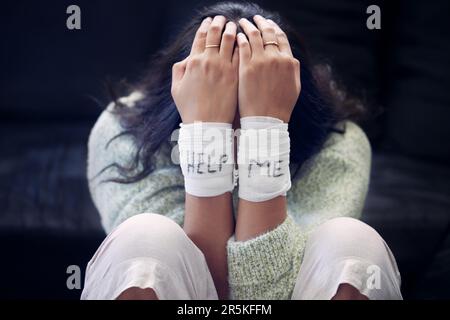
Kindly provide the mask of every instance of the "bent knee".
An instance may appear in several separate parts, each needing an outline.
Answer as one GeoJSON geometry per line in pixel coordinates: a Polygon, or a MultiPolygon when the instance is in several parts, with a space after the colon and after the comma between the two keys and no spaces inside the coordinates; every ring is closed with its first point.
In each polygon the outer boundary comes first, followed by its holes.
{"type": "Polygon", "coordinates": [[[122,222],[112,233],[124,233],[138,235],[143,238],[162,237],[176,237],[181,235],[184,233],[182,229],[176,222],[169,218],[160,214],[150,213],[141,213],[143,214],[138,214],[131,217],[122,222]]]}
{"type": "Polygon", "coordinates": [[[321,225],[313,232],[308,240],[308,246],[313,247],[318,250],[340,257],[349,256],[357,256],[362,258],[366,257],[371,259],[371,260],[379,256],[384,256],[389,250],[385,242],[378,232],[366,223],[356,219],[348,217],[341,217],[331,219],[321,225]]]}
{"type": "Polygon", "coordinates": [[[339,242],[343,242],[368,241],[366,240],[377,241],[382,240],[381,236],[379,235],[377,231],[367,224],[357,219],[348,217],[339,217],[328,220],[321,225],[313,232],[312,236],[317,237],[331,241],[339,240],[339,242]]]}
{"type": "Polygon", "coordinates": [[[159,214],[145,213],[133,216],[126,220],[115,229],[111,233],[108,237],[111,238],[111,243],[117,253],[124,256],[121,259],[139,257],[150,257],[162,260],[170,260],[170,256],[177,256],[178,253],[185,252],[196,252],[198,249],[188,237],[180,226],[171,219],[159,214]]]}
{"type": "Polygon", "coordinates": [[[171,219],[158,214],[139,214],[126,220],[110,233],[101,245],[89,263],[86,273],[87,289],[85,297],[89,297],[89,291],[99,291],[103,299],[103,290],[91,289],[98,287],[110,288],[111,283],[116,284],[121,281],[113,282],[104,279],[126,279],[127,285],[116,289],[111,294],[112,298],[116,298],[122,292],[135,298],[139,297],[146,298],[150,297],[147,288],[152,288],[159,298],[178,297],[184,299],[191,297],[191,293],[200,292],[208,287],[205,285],[198,290],[196,281],[207,281],[197,275],[207,275],[208,266],[203,254],[187,236],[181,227],[171,219]],[[121,290],[136,287],[143,289],[121,290]]]}

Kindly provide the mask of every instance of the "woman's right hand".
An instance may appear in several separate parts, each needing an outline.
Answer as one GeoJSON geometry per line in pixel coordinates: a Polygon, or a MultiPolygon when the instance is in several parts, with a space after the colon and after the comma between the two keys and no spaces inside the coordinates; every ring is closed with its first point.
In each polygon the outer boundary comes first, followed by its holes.
{"type": "Polygon", "coordinates": [[[232,22],[226,23],[225,17],[217,15],[214,19],[206,18],[201,24],[194,39],[190,55],[182,61],[174,64],[172,72],[172,84],[171,93],[182,119],[183,123],[191,123],[195,121],[232,123],[234,119],[237,108],[238,63],[238,52],[234,48],[237,26],[232,22]],[[220,47],[212,47],[206,48],[207,45],[220,45],[220,47]]]}

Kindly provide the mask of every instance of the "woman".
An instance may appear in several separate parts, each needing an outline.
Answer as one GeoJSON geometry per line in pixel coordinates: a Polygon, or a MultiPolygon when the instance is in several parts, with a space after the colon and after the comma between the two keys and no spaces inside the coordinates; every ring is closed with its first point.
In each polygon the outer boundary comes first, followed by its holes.
{"type": "Polygon", "coordinates": [[[88,174],[90,190],[105,229],[109,234],[88,265],[82,299],[400,299],[400,276],[392,253],[378,234],[370,227],[355,219],[360,217],[368,187],[371,153],[366,136],[352,120],[362,112],[361,106],[337,89],[329,74],[329,69],[312,65],[304,48],[290,28],[282,23],[278,15],[262,10],[258,5],[225,2],[206,8],[195,17],[169,47],[159,53],[146,77],[129,96],[115,101],[100,117],[92,131],[89,141],[88,174]],[[168,141],[178,126],[180,166],[171,161],[178,153],[168,141]],[[210,132],[215,132],[214,139],[209,145],[204,138],[210,132]],[[239,140],[233,139],[240,128],[239,140]]]}

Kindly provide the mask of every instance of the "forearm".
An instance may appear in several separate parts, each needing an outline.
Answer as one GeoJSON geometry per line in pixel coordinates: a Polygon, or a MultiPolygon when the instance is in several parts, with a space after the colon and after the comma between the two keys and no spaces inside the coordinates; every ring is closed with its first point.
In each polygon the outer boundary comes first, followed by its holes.
{"type": "Polygon", "coordinates": [[[229,123],[207,123],[199,122],[195,124],[182,124],[179,137],[180,164],[185,180],[185,214],[184,229],[186,233],[204,254],[216,287],[219,298],[224,299],[228,298],[227,259],[226,244],[233,232],[234,228],[231,193],[234,187],[233,170],[234,165],[232,147],[233,132],[229,123]],[[214,143],[209,143],[211,137],[214,143]]]}
{"type": "Polygon", "coordinates": [[[220,299],[228,299],[227,258],[226,243],[233,233],[234,227],[234,221],[232,211],[232,206],[231,193],[227,192],[221,195],[212,197],[198,197],[186,194],[185,207],[185,214],[184,229],[186,233],[204,254],[215,284],[220,299]]]}
{"type": "Polygon", "coordinates": [[[272,230],[284,222],[287,215],[286,194],[290,187],[289,156],[290,143],[286,124],[280,120],[270,117],[246,117],[241,119],[241,131],[239,139],[238,157],[239,169],[239,192],[238,215],[235,233],[236,241],[245,241],[272,230]],[[256,135],[260,139],[255,139],[256,135]]]}

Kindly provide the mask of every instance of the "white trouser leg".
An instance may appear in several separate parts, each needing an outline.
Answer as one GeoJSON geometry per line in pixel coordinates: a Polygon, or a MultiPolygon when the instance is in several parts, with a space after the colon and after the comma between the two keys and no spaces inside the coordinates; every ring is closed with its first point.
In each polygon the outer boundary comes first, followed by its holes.
{"type": "Polygon", "coordinates": [[[128,219],[111,232],[103,242],[87,266],[85,284],[81,299],[115,299],[125,290],[132,287],[147,288],[152,288],[159,299],[218,299],[212,278],[203,254],[187,236],[180,226],[170,219],[158,214],[139,214],[128,219]]]}
{"type": "Polygon", "coordinates": [[[356,219],[343,217],[332,219],[326,222],[311,234],[306,245],[304,257],[293,292],[292,299],[330,299],[335,295],[340,284],[345,283],[350,284],[370,299],[402,299],[400,288],[400,274],[394,256],[385,242],[375,230],[366,224],[356,219]]]}

